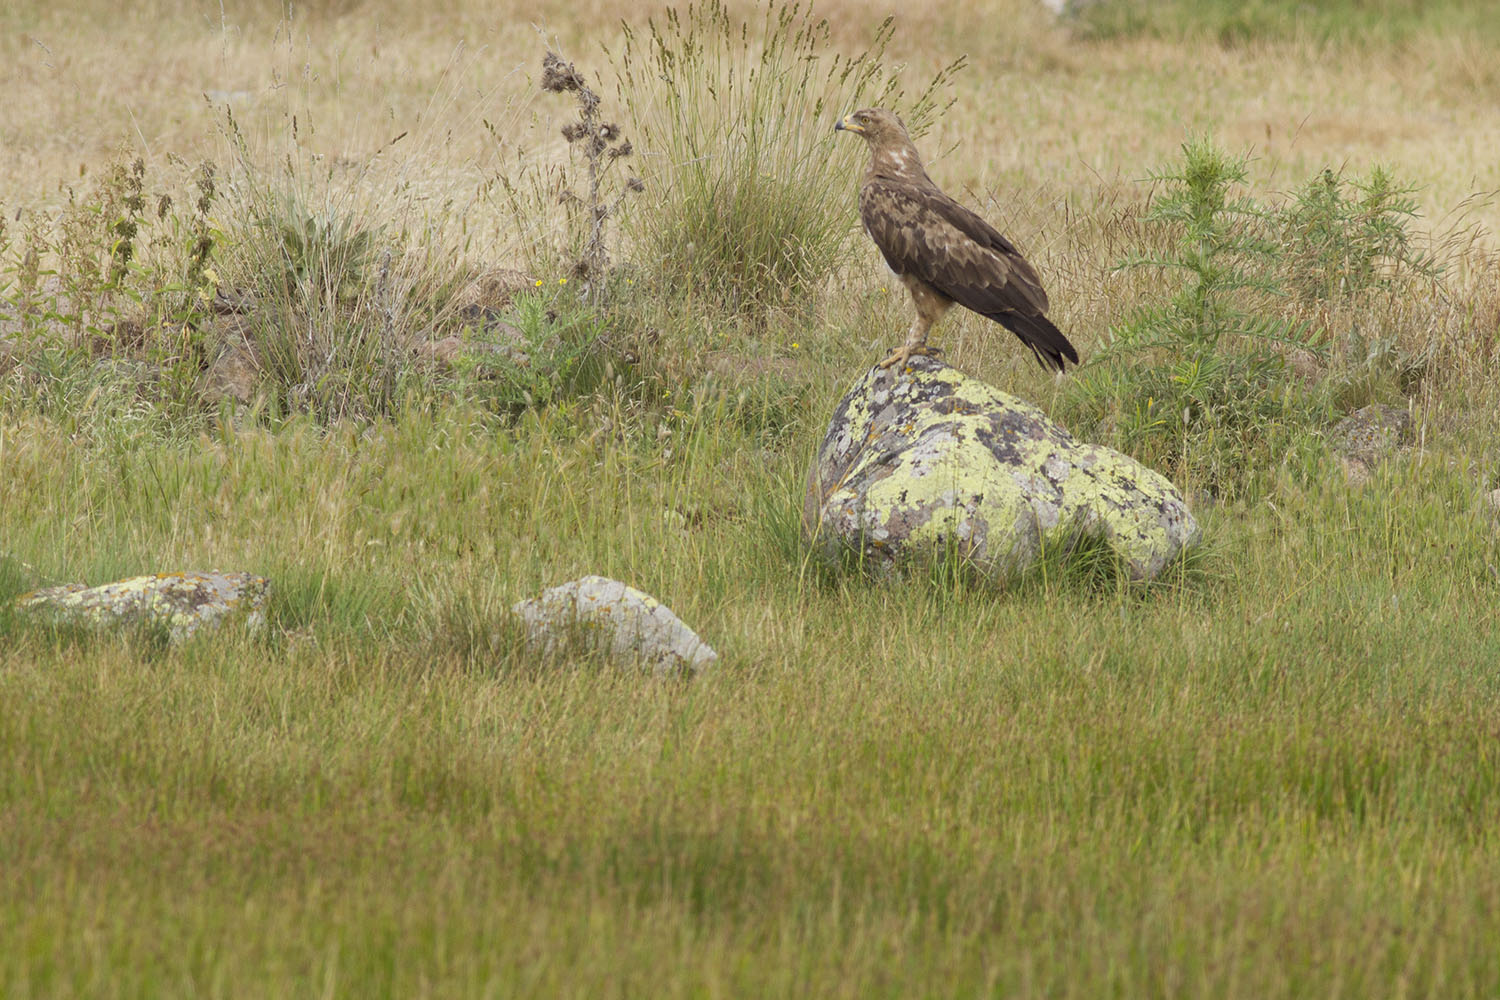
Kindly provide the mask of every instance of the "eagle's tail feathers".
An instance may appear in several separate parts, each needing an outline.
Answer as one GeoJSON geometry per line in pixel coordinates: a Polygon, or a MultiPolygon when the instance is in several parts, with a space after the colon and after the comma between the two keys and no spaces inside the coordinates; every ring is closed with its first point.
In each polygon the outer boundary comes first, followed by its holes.
{"type": "Polygon", "coordinates": [[[1030,315],[1012,312],[989,315],[1014,333],[1033,353],[1044,368],[1051,368],[1060,372],[1065,370],[1065,359],[1075,364],[1079,363],[1079,357],[1074,347],[1055,325],[1042,314],[1030,315]]]}

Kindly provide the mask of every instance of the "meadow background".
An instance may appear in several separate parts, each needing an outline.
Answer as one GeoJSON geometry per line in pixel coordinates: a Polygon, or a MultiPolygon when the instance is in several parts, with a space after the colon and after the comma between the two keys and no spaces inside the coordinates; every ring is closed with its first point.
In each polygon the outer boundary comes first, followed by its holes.
{"type": "Polygon", "coordinates": [[[0,982],[0,996],[1492,996],[1500,991],[1500,682],[1500,529],[1486,497],[1500,485],[1500,294],[1493,232],[1500,221],[1500,23],[1477,3],[1415,1],[1097,3],[1060,18],[1025,0],[953,3],[920,22],[871,3],[644,9],[611,0],[526,5],[431,2],[44,4],[20,0],[0,18],[0,982]],[[798,532],[804,472],[837,398],[910,321],[854,217],[863,147],[831,127],[854,100],[904,108],[935,180],[1011,234],[1045,276],[1056,320],[1090,363],[1059,380],[1038,370],[1007,332],[956,314],[936,334],[949,362],[1172,474],[1205,528],[1201,553],[1145,587],[1094,561],[1051,560],[1005,587],[942,564],[879,580],[811,560],[798,532]],[[711,673],[660,682],[583,657],[539,663],[520,644],[508,605],[585,572],[622,578],[662,599],[722,653],[711,673]],[[12,598],[38,586],[209,566],[271,577],[270,628],[169,647],[147,632],[100,635],[23,620],[12,598]],[[1327,431],[1371,401],[1408,408],[1418,429],[1411,447],[1352,482],[1327,431]],[[540,89],[548,49],[575,63],[632,152],[595,158],[560,133],[578,121],[577,94],[540,89]],[[247,402],[209,378],[233,339],[254,344],[247,402]],[[519,330],[528,364],[485,347],[496,316],[519,330]],[[425,346],[451,336],[464,346],[440,364],[425,346]]]}

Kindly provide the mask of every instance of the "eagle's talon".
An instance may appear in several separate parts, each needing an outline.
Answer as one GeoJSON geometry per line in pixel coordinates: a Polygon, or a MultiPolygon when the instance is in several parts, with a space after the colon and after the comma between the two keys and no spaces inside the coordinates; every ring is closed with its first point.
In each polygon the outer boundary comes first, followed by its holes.
{"type": "Polygon", "coordinates": [[[895,366],[902,371],[906,370],[911,356],[920,356],[937,357],[943,353],[941,349],[925,343],[916,344],[905,344],[879,363],[878,367],[885,370],[895,366]]]}

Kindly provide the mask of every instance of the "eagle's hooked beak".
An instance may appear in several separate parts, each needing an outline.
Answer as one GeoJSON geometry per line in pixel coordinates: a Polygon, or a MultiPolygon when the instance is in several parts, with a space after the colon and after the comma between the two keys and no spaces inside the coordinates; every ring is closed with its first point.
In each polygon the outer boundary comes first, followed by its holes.
{"type": "Polygon", "coordinates": [[[835,130],[844,130],[853,132],[857,134],[861,134],[866,130],[854,120],[853,115],[845,115],[836,123],[835,130]]]}

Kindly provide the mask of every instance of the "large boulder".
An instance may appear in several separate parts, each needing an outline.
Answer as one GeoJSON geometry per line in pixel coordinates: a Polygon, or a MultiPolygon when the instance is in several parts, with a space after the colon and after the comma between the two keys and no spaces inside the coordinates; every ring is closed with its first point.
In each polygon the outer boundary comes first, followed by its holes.
{"type": "Polygon", "coordinates": [[[124,624],[144,624],[164,628],[173,643],[181,642],[205,628],[215,627],[231,619],[241,619],[251,630],[264,626],[264,606],[270,586],[266,578],[242,572],[215,572],[179,572],[145,575],[94,587],[83,584],[71,584],[25,593],[15,603],[20,610],[70,624],[105,626],[124,624]]]}
{"type": "Polygon", "coordinates": [[[1179,491],[1164,477],[1113,449],[1079,442],[1037,408],[928,357],[914,357],[905,372],[876,368],[865,374],[841,400],[809,471],[802,523],[810,540],[828,555],[850,548],[862,553],[866,564],[883,570],[904,557],[938,557],[953,551],[1000,580],[1026,567],[1049,545],[1071,547],[1087,535],[1100,538],[1121,557],[1134,579],[1151,579],[1198,539],[1199,530],[1179,491]]]}

